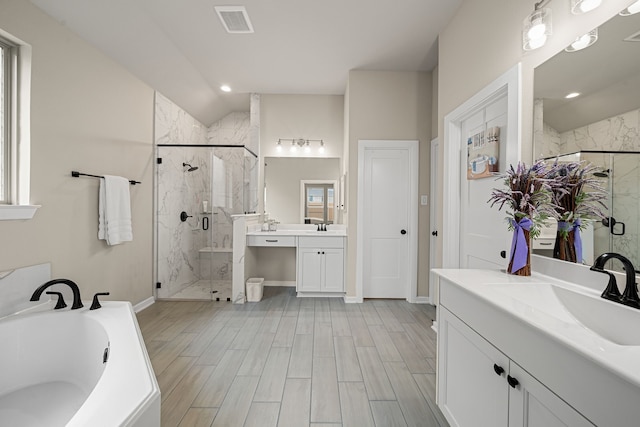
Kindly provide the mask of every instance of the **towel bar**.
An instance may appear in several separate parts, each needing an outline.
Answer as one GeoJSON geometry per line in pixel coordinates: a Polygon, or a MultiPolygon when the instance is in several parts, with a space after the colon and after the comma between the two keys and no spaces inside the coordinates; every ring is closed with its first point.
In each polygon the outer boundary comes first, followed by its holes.
{"type": "MultiPolygon", "coordinates": [[[[83,173],[76,171],[71,171],[71,176],[74,177],[87,176],[97,178],[104,178],[104,176],[95,175],[91,174],[83,173]]],[[[129,180],[129,183],[132,185],[141,184],[142,182],[137,181],[133,180],[129,180]]]]}

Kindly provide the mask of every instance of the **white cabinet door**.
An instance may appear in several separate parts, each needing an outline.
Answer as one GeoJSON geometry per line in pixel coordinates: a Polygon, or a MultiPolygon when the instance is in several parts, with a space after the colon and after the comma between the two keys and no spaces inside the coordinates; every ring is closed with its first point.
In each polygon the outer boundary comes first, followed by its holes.
{"type": "Polygon", "coordinates": [[[324,265],[324,277],[322,290],[329,292],[344,292],[344,251],[341,249],[322,249],[324,265]]]}
{"type": "Polygon", "coordinates": [[[510,365],[509,377],[517,379],[518,384],[509,388],[509,427],[594,427],[591,423],[560,398],[548,389],[518,365],[512,361],[510,365]]]}
{"type": "Polygon", "coordinates": [[[506,377],[509,366],[509,359],[445,308],[440,306],[438,354],[439,359],[438,376],[438,404],[451,426],[468,427],[488,426],[495,427],[506,427],[508,423],[508,389],[506,377]]]}
{"type": "Polygon", "coordinates": [[[323,277],[323,267],[321,249],[305,248],[298,248],[298,291],[311,291],[316,292],[320,291],[323,277]]]}

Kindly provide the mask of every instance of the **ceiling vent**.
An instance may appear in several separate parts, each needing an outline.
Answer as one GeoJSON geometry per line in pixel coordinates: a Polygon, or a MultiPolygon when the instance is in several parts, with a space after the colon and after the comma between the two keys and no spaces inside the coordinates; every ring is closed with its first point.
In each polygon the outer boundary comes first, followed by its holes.
{"type": "Polygon", "coordinates": [[[244,6],[214,6],[215,9],[225,29],[229,33],[253,33],[254,31],[250,19],[244,6]]]}
{"type": "Polygon", "coordinates": [[[637,32],[625,38],[624,41],[636,42],[640,42],[640,31],[637,32]]]}

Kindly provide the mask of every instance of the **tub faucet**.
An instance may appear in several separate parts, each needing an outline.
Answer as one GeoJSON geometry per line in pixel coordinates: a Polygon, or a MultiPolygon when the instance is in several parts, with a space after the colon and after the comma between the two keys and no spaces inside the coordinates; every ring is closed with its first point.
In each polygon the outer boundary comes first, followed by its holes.
{"type": "Polygon", "coordinates": [[[59,283],[68,285],[71,289],[73,293],[73,303],[71,308],[72,310],[82,308],[83,306],[81,299],[80,292],[78,286],[72,281],[68,279],[54,279],[45,283],[36,289],[31,297],[30,301],[39,301],[42,294],[47,288],[51,286],[59,283]]]}
{"type": "Polygon", "coordinates": [[[609,282],[607,287],[601,296],[606,299],[621,303],[632,307],[640,309],[640,298],[638,294],[634,267],[629,259],[617,253],[604,253],[597,258],[590,270],[606,274],[609,276],[609,282]],[[624,293],[620,295],[615,278],[612,273],[604,270],[604,264],[611,259],[617,259],[622,262],[626,275],[626,283],[624,293]]]}

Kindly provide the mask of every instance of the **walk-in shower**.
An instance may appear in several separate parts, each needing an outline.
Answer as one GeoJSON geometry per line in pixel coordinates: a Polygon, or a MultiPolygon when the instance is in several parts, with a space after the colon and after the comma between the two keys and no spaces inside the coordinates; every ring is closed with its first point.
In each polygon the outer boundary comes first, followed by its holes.
{"type": "Polygon", "coordinates": [[[232,215],[254,212],[257,208],[257,156],[244,146],[172,145],[157,145],[156,178],[156,235],[157,297],[161,299],[196,299],[228,301],[231,297],[232,261],[233,242],[232,237],[232,215]]]}
{"type": "MultiPolygon", "coordinates": [[[[589,151],[585,150],[577,152],[558,156],[558,161],[586,161],[600,168],[593,175],[603,180],[603,186],[608,190],[609,196],[607,203],[607,218],[594,224],[594,253],[598,255],[607,252],[618,252],[631,260],[636,269],[640,268],[640,219],[638,215],[640,208],[640,152],[589,151]]],[[[611,263],[607,268],[619,270],[621,265],[617,263],[611,263]]]]}

